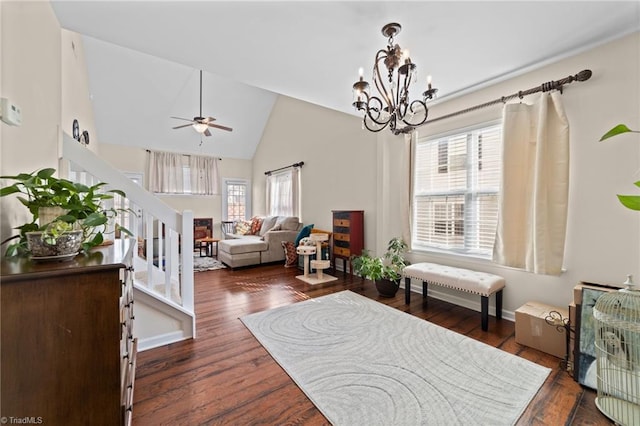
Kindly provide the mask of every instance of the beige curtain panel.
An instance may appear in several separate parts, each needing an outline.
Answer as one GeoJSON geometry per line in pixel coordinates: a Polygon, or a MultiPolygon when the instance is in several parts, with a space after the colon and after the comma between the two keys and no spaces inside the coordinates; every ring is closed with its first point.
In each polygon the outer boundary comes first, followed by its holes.
{"type": "Polygon", "coordinates": [[[218,159],[213,157],[191,155],[189,158],[191,193],[197,195],[216,195],[220,194],[220,189],[218,163],[218,159]]]}
{"type": "Polygon", "coordinates": [[[542,93],[534,104],[529,105],[521,103],[505,105],[503,113],[503,167],[497,233],[494,248],[493,259],[496,263],[540,274],[559,275],[562,270],[566,230],[569,180],[569,125],[562,105],[560,92],[542,93]]]}
{"type": "Polygon", "coordinates": [[[148,190],[152,192],[161,193],[183,193],[184,189],[183,176],[182,155],[173,153],[165,152],[148,151],[147,156],[147,164],[148,190]]]}

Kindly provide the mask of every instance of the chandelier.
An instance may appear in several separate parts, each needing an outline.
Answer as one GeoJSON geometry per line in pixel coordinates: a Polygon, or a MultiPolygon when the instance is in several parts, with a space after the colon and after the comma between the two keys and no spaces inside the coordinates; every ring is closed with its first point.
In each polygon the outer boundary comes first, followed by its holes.
{"type": "Polygon", "coordinates": [[[398,44],[394,44],[394,37],[401,31],[401,25],[397,23],[389,23],[382,28],[382,34],[388,38],[387,48],[378,51],[376,55],[373,70],[373,83],[379,95],[374,97],[370,92],[370,84],[363,79],[363,68],[359,70],[359,79],[353,86],[354,107],[359,111],[364,111],[363,125],[370,131],[379,132],[388,126],[394,135],[407,133],[426,122],[428,113],[426,102],[434,97],[437,91],[431,84],[431,77],[427,76],[427,89],[422,95],[422,100],[417,99],[410,102],[409,93],[410,84],[416,81],[416,65],[412,62],[407,49],[402,50],[398,44]],[[383,63],[387,70],[386,82],[381,71],[383,63]]]}

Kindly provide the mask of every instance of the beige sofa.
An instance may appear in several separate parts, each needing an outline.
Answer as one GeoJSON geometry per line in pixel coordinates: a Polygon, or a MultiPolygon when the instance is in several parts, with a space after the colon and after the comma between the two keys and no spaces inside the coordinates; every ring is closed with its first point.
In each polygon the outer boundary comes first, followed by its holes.
{"type": "Polygon", "coordinates": [[[285,241],[294,242],[303,225],[297,217],[270,216],[263,219],[260,229],[254,235],[240,234],[236,232],[228,233],[223,234],[224,239],[218,243],[218,260],[232,268],[281,261],[285,259],[284,250],[281,243],[285,241]]]}

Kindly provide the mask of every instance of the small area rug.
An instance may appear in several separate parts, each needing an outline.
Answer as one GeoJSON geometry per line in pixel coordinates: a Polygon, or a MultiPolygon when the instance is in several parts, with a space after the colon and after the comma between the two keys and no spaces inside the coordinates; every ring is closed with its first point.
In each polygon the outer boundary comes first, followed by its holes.
{"type": "Polygon", "coordinates": [[[333,425],[511,425],[516,422],[544,382],[551,370],[531,362],[349,291],[333,294],[245,316],[240,319],[333,425]]]}
{"type": "Polygon", "coordinates": [[[224,269],[225,265],[221,262],[211,257],[201,257],[197,255],[194,255],[193,268],[195,272],[210,271],[211,270],[224,269]]]}

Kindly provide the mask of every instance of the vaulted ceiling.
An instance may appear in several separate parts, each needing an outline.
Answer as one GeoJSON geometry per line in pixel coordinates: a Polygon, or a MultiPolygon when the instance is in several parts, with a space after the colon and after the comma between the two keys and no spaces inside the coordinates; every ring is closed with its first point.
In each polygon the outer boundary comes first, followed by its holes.
{"type": "Polygon", "coordinates": [[[284,95],[351,114],[351,87],[361,66],[369,76],[375,53],[387,44],[380,31],[384,23],[399,22],[403,28],[395,42],[411,51],[412,60],[418,65],[418,85],[413,93],[421,93],[428,73],[439,90],[439,99],[445,99],[479,85],[522,72],[640,29],[640,2],[580,1],[529,2],[437,1],[414,2],[382,1],[372,2],[272,1],[51,1],[62,27],[82,34],[99,139],[104,142],[189,153],[200,153],[233,158],[252,158],[278,94],[284,95]],[[217,123],[232,127],[233,133],[213,129],[200,147],[200,135],[189,127],[177,130],[170,129],[180,123],[169,116],[191,118],[199,114],[199,69],[203,70],[203,115],[217,118],[217,123]]]}

